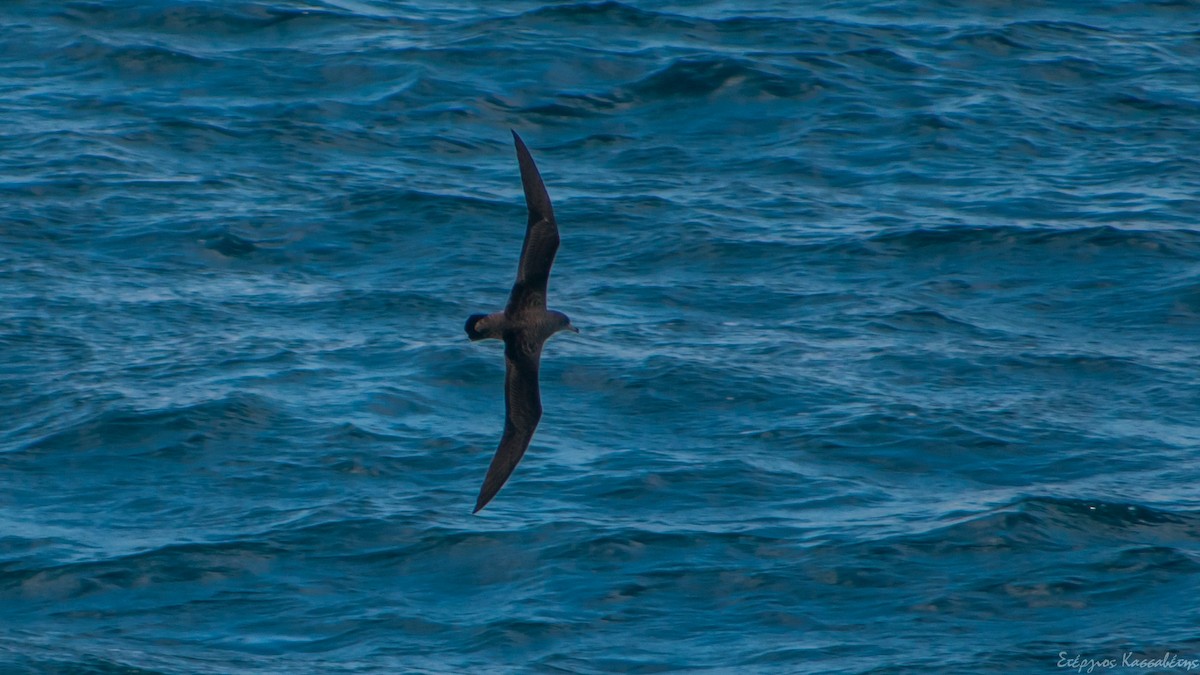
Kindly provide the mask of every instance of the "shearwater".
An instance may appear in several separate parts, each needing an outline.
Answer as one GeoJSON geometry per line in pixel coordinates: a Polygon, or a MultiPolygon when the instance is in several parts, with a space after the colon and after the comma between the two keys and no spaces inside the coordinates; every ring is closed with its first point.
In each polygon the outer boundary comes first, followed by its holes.
{"type": "Polygon", "coordinates": [[[534,161],[519,135],[513,130],[514,139],[528,212],[528,222],[515,282],[504,310],[488,314],[473,314],[466,320],[465,331],[472,341],[494,338],[504,340],[506,365],[505,388],[505,426],[499,445],[490,465],[476,502],[474,514],[488,504],[504,485],[527,450],[542,413],[539,385],[540,358],[543,345],[549,337],[562,330],[578,331],[564,313],[547,309],[546,302],[548,278],[560,241],[557,225],[549,197],[534,161]]]}

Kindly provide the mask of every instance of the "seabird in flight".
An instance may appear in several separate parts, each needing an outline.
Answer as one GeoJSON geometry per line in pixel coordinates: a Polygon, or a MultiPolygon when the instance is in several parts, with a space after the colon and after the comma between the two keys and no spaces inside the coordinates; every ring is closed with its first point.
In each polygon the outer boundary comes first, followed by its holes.
{"type": "Polygon", "coordinates": [[[496,495],[512,473],[526,451],[542,414],[538,379],[541,353],[544,342],[552,335],[563,330],[578,332],[565,314],[546,308],[547,285],[550,271],[560,240],[550,200],[535,163],[521,138],[513,131],[514,139],[528,212],[528,223],[515,281],[506,308],[500,312],[470,315],[465,324],[466,335],[473,341],[492,338],[504,340],[506,366],[505,389],[505,425],[501,440],[487,472],[474,509],[475,514],[496,495]]]}

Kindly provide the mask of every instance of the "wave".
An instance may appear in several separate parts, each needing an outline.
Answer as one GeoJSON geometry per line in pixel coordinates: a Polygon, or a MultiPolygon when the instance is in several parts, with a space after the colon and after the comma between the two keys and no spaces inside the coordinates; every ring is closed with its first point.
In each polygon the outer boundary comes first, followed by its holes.
{"type": "Polygon", "coordinates": [[[491,200],[459,194],[443,194],[411,189],[373,188],[361,188],[347,191],[332,198],[328,206],[332,210],[347,213],[355,220],[366,220],[378,215],[393,215],[402,212],[410,217],[421,216],[447,216],[452,213],[461,218],[484,217],[497,217],[512,209],[514,205],[506,200],[491,200]]]}
{"type": "Polygon", "coordinates": [[[987,331],[965,320],[954,318],[936,310],[924,308],[918,309],[901,310],[875,320],[867,324],[875,329],[884,331],[913,332],[926,334],[933,332],[944,334],[948,332],[962,333],[967,335],[982,336],[988,335],[987,331]]]}
{"type": "Polygon", "coordinates": [[[728,87],[735,87],[744,96],[767,95],[780,98],[799,96],[820,83],[805,82],[803,78],[790,77],[769,72],[756,67],[750,62],[735,58],[686,58],[675,60],[664,68],[628,86],[628,91],[643,99],[708,96],[728,87]]]}
{"type": "Polygon", "coordinates": [[[163,77],[168,78],[203,77],[202,72],[219,66],[216,59],[200,56],[179,47],[133,44],[113,44],[94,38],[86,37],[63,47],[61,57],[72,63],[89,63],[95,68],[113,69],[125,77],[163,77]]]}
{"type": "Polygon", "coordinates": [[[1065,376],[1078,379],[1096,378],[1098,384],[1103,382],[1131,384],[1159,381],[1169,376],[1169,371],[1132,358],[1085,352],[1081,353],[1022,353],[997,358],[989,357],[981,359],[981,365],[1003,371],[1036,373],[1040,377],[1060,377],[1065,376]]]}
{"type": "MultiPolygon", "coordinates": [[[[895,257],[919,260],[991,258],[1017,264],[1026,259],[1031,265],[1048,256],[1073,258],[1085,266],[1097,255],[1102,263],[1113,264],[1123,258],[1192,261],[1200,260],[1200,231],[1185,229],[1127,229],[1106,225],[1064,228],[962,225],[889,229],[873,233],[830,236],[824,232],[775,231],[769,236],[722,236],[726,228],[704,223],[692,227],[672,247],[632,246],[617,254],[623,262],[663,265],[672,260],[686,261],[692,265],[721,260],[725,265],[734,260],[756,261],[756,269],[799,270],[844,256],[895,257]]],[[[646,203],[661,209],[678,210],[687,206],[659,197],[646,203]]],[[[643,231],[634,229],[629,236],[640,237],[643,231]]],[[[949,279],[946,283],[967,283],[949,279]]]]}
{"type": "Polygon", "coordinates": [[[549,23],[582,24],[589,30],[595,30],[602,26],[617,27],[633,27],[655,31],[676,30],[694,26],[696,22],[687,17],[666,12],[643,9],[612,0],[597,2],[570,3],[537,7],[514,16],[490,20],[486,23],[500,22],[509,23],[536,24],[540,22],[549,23]]]}
{"type": "Polygon", "coordinates": [[[282,553],[282,549],[260,541],[174,544],[146,551],[96,560],[89,560],[38,568],[7,569],[0,573],[0,588],[12,595],[40,602],[68,600],[98,593],[135,589],[141,586],[199,582],[212,583],[228,578],[256,574],[282,553]]]}
{"type": "MultiPolygon", "coordinates": [[[[1066,228],[999,226],[965,226],[907,228],[870,235],[862,244],[862,250],[894,253],[905,252],[929,252],[932,248],[944,253],[958,248],[972,252],[1017,253],[1027,256],[1034,250],[1082,251],[1090,247],[1096,252],[1194,260],[1200,259],[1200,231],[1164,228],[1159,230],[1127,229],[1107,225],[1066,228]]],[[[859,248],[857,241],[848,247],[859,248]]]]}
{"type": "MultiPolygon", "coordinates": [[[[72,673],[76,675],[170,675],[177,672],[178,663],[166,665],[159,669],[136,665],[125,660],[82,655],[72,657],[71,652],[87,652],[83,650],[69,648],[47,649],[47,657],[33,656],[28,653],[18,654],[16,648],[6,649],[0,641],[0,650],[8,653],[7,659],[16,659],[5,663],[5,672],[11,675],[42,675],[46,673],[72,673]]],[[[19,649],[23,652],[35,651],[38,649],[23,640],[19,649]]]]}
{"type": "Polygon", "coordinates": [[[809,97],[836,85],[813,75],[810,71],[784,65],[776,66],[777,71],[755,66],[752,62],[740,58],[727,56],[688,56],[674,59],[649,74],[593,92],[562,92],[552,101],[533,104],[513,103],[495,96],[487,97],[486,102],[500,111],[530,116],[571,119],[581,119],[630,114],[633,107],[668,104],[682,99],[700,101],[755,101],[809,97]]]}
{"type": "Polygon", "coordinates": [[[961,554],[1022,554],[1066,552],[1094,547],[1103,550],[1105,563],[1120,566],[1123,560],[1160,557],[1177,562],[1187,561],[1188,567],[1200,570],[1200,562],[1182,552],[1200,542],[1200,512],[1128,502],[1046,496],[1030,496],[996,507],[973,513],[948,513],[941,518],[953,523],[915,534],[894,535],[869,541],[819,545],[863,552],[870,551],[872,556],[906,560],[940,558],[961,554]]]}
{"type": "Polygon", "coordinates": [[[422,23],[418,20],[395,15],[388,16],[356,12],[310,3],[305,7],[292,8],[266,2],[235,2],[215,4],[185,0],[157,5],[128,1],[97,3],[87,2],[71,3],[55,13],[64,21],[94,29],[123,30],[162,34],[187,35],[201,34],[212,37],[233,37],[254,33],[260,37],[269,29],[286,30],[292,35],[334,27],[350,22],[360,24],[409,25],[422,23]]]}
{"type": "Polygon", "coordinates": [[[863,49],[850,50],[840,54],[838,60],[844,63],[847,67],[860,69],[864,66],[909,76],[924,76],[933,74],[933,69],[886,48],[875,47],[863,49]]]}
{"type": "MultiPolygon", "coordinates": [[[[146,411],[107,410],[26,444],[17,454],[36,456],[54,454],[61,455],[65,461],[79,462],[92,454],[137,456],[161,454],[171,449],[185,450],[201,447],[214,438],[234,434],[293,427],[299,424],[298,420],[286,414],[276,405],[264,397],[246,393],[237,393],[218,400],[206,401],[181,407],[146,411]]],[[[9,452],[6,459],[13,460],[16,456],[9,452]]],[[[103,461],[103,457],[92,457],[93,461],[103,461]]]]}

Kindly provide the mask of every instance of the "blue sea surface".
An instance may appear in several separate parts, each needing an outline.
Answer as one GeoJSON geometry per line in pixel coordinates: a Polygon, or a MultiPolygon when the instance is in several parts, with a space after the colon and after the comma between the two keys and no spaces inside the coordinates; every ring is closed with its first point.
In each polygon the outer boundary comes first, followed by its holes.
{"type": "Polygon", "coordinates": [[[597,3],[436,0],[8,2],[0,8],[0,673],[1071,673],[1111,657],[1113,673],[1181,672],[1200,655],[1200,30],[1196,1],[998,2],[657,0],[597,3]],[[528,142],[553,199],[562,238],[549,297],[582,331],[548,341],[540,368],[544,417],[528,453],[501,494],[477,516],[470,511],[503,427],[503,345],[466,339],[464,318],[505,305],[527,218],[509,129],[528,142]]]}

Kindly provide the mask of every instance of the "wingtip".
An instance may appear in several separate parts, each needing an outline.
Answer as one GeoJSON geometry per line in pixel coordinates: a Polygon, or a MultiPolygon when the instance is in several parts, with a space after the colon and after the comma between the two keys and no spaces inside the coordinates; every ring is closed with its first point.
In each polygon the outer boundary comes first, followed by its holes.
{"type": "Polygon", "coordinates": [[[517,132],[510,129],[513,135],[515,148],[528,210],[536,216],[553,222],[553,209],[543,181],[530,152],[517,132]]]}
{"type": "Polygon", "coordinates": [[[476,515],[490,502],[490,498],[485,500],[482,493],[477,500],[471,515],[476,515]]]}
{"type": "Polygon", "coordinates": [[[488,483],[488,479],[492,477],[490,466],[489,473],[479,491],[472,513],[472,515],[478,514],[483,508],[487,506],[494,496],[496,491],[492,491],[489,495],[488,483]]]}

